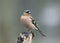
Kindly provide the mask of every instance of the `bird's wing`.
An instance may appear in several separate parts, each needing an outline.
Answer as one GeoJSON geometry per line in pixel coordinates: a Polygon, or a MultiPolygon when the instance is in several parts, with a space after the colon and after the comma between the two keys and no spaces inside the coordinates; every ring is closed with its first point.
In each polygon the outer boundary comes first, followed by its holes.
{"type": "Polygon", "coordinates": [[[46,37],[47,36],[43,34],[43,33],[39,28],[34,18],[32,16],[30,17],[32,20],[32,24],[34,24],[34,26],[38,29],[34,29],[37,30],[42,36],[46,37]]]}
{"type": "Polygon", "coordinates": [[[32,25],[33,23],[35,27],[38,28],[37,24],[35,20],[31,15],[30,17],[32,21],[32,25]]]}

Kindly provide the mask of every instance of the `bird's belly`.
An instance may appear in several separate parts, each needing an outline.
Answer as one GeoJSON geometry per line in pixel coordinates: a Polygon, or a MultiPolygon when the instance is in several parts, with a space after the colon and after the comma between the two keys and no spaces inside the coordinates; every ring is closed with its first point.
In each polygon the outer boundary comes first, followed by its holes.
{"type": "Polygon", "coordinates": [[[23,26],[29,29],[34,29],[35,27],[31,22],[25,19],[26,20],[22,21],[22,25],[25,25],[23,26]]]}
{"type": "Polygon", "coordinates": [[[26,20],[23,20],[22,23],[23,26],[27,28],[29,28],[30,22],[26,20]]]}

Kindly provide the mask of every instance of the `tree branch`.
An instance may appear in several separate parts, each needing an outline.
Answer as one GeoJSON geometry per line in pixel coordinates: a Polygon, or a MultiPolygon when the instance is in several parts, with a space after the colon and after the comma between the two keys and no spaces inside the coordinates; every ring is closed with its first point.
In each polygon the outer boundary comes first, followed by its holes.
{"type": "Polygon", "coordinates": [[[17,43],[32,43],[32,40],[34,36],[34,33],[33,32],[27,33],[29,32],[21,32],[17,39],[17,43]]]}

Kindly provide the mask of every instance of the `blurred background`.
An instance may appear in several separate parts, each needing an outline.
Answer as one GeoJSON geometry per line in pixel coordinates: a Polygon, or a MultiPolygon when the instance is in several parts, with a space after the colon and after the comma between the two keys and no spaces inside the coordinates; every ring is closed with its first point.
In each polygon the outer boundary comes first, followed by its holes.
{"type": "Polygon", "coordinates": [[[22,26],[20,22],[20,17],[23,13],[24,10],[28,8],[31,9],[32,16],[33,16],[41,29],[44,33],[44,35],[45,33],[47,37],[45,38],[41,36],[38,32],[34,31],[35,35],[35,36],[32,43],[60,43],[60,0],[0,0],[0,43],[16,43],[16,39],[19,33],[25,31],[25,30],[22,26]]]}

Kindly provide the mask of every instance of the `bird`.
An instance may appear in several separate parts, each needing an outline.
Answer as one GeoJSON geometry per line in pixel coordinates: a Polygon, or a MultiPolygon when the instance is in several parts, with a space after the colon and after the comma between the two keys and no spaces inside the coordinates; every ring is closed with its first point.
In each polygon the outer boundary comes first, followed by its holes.
{"type": "Polygon", "coordinates": [[[32,16],[31,14],[31,10],[30,9],[26,9],[26,11],[25,9],[22,16],[21,14],[20,21],[24,27],[26,27],[28,30],[29,31],[33,29],[34,30],[38,31],[42,36],[46,37],[45,33],[44,35],[43,33],[38,26],[35,20],[32,16]]]}

